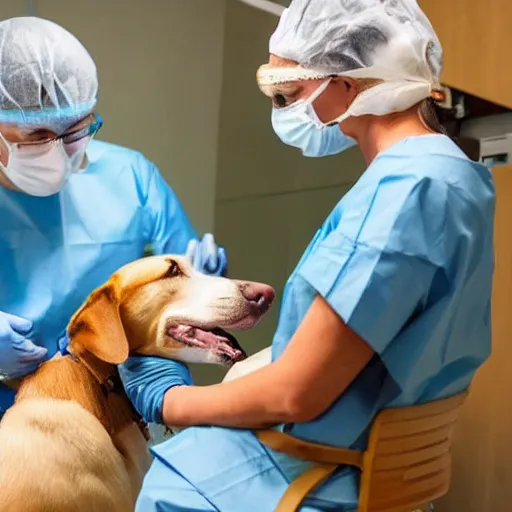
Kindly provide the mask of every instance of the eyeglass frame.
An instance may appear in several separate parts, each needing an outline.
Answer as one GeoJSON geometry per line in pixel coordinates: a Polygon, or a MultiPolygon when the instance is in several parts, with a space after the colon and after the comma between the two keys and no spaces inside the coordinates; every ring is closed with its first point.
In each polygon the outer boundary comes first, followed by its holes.
{"type": "Polygon", "coordinates": [[[17,147],[18,149],[43,147],[46,145],[53,145],[57,143],[61,143],[64,145],[73,144],[87,137],[91,137],[91,140],[103,125],[103,120],[99,114],[94,112],[89,115],[93,115],[94,121],[81,128],[70,133],[66,133],[50,138],[34,141],[13,142],[7,141],[0,133],[0,136],[9,147],[17,147]],[[71,140],[65,140],[66,138],[74,136],[79,133],[83,134],[78,137],[71,140]]]}

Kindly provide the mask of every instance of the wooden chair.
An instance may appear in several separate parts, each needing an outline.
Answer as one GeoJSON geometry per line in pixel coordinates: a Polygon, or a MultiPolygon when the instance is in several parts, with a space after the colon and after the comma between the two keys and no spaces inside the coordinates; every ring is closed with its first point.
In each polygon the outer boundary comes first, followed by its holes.
{"type": "Polygon", "coordinates": [[[460,407],[467,396],[466,392],[452,397],[416,406],[386,409],[378,414],[372,426],[366,451],[342,449],[306,442],[274,430],[263,430],[255,433],[262,443],[275,450],[317,463],[314,467],[304,473],[291,483],[274,512],[293,512],[298,511],[309,492],[333,474],[339,465],[351,465],[361,469],[358,512],[411,512],[446,494],[449,488],[451,473],[451,446],[453,429],[457,419],[460,407]]]}

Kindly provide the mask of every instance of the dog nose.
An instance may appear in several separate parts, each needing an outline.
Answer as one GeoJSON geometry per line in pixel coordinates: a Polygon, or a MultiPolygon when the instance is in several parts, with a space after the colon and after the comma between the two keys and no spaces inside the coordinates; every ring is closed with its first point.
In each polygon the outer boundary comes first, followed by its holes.
{"type": "Polygon", "coordinates": [[[251,283],[244,283],[241,287],[241,291],[245,299],[250,302],[255,303],[262,314],[266,313],[270,307],[275,298],[275,292],[272,287],[261,283],[251,283]]]}

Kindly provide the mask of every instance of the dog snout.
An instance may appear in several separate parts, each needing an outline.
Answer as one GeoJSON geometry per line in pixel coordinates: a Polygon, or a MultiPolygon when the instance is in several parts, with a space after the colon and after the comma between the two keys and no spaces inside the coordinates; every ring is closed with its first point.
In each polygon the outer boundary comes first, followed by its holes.
{"type": "Polygon", "coordinates": [[[275,298],[275,292],[272,287],[261,283],[246,282],[240,284],[240,287],[242,294],[246,300],[257,306],[261,314],[263,314],[267,312],[275,298]]]}

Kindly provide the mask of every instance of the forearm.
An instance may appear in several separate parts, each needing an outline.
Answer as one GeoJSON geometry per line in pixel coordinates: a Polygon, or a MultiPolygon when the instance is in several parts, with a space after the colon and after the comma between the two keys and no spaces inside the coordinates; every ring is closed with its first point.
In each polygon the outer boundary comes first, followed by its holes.
{"type": "Polygon", "coordinates": [[[260,428],[291,421],[293,412],[290,407],[291,402],[287,397],[287,388],[284,383],[279,383],[269,375],[270,367],[259,371],[231,382],[202,387],[196,386],[177,386],[168,390],[164,396],[163,409],[163,420],[166,425],[180,427],[195,425],[212,425],[237,428],[260,428]]]}
{"type": "Polygon", "coordinates": [[[195,425],[211,425],[238,428],[259,428],[282,423],[301,423],[310,421],[325,412],[346,389],[373,357],[374,352],[361,338],[344,323],[323,299],[317,297],[300,327],[279,359],[254,372],[229,382],[205,387],[192,386],[192,379],[186,366],[174,361],[162,362],[159,358],[133,357],[120,367],[120,373],[127,393],[137,409],[147,421],[162,422],[172,427],[183,427],[195,425]]]}

